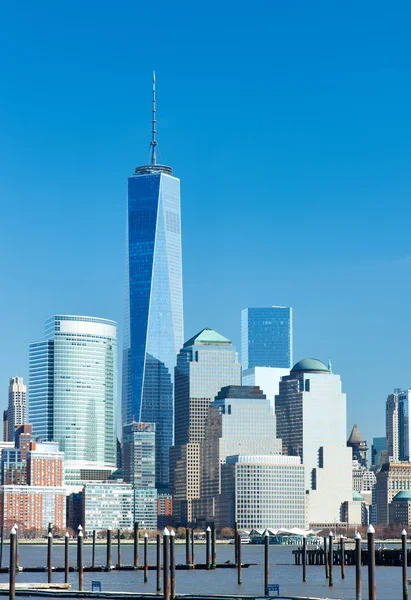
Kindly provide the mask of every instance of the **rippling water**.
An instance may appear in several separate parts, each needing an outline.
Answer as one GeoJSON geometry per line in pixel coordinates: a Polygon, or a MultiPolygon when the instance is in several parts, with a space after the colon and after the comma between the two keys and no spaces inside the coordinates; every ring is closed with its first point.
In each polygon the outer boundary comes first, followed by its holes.
{"type": "MultiPolygon", "coordinates": [[[[270,546],[270,582],[280,584],[282,596],[291,595],[322,598],[354,600],[355,596],[355,567],[345,566],[346,578],[342,582],[339,567],[334,567],[334,587],[329,589],[323,566],[307,566],[307,582],[302,584],[302,566],[294,566],[293,548],[288,546],[270,546]]],[[[240,587],[237,583],[237,573],[235,569],[223,569],[212,571],[176,571],[177,593],[260,595],[264,594],[263,573],[264,546],[252,545],[242,545],[242,562],[259,563],[243,570],[243,583],[240,587]]],[[[101,580],[103,591],[155,592],[155,571],[149,571],[149,583],[143,584],[143,571],[113,571],[97,573],[85,573],[85,589],[91,589],[91,580],[101,580]]],[[[377,567],[376,572],[378,600],[402,600],[401,567],[377,567]]],[[[46,564],[47,546],[32,546],[20,545],[20,565],[40,566],[46,564]]],[[[234,561],[234,545],[217,545],[217,561],[222,563],[228,560],[234,561]]],[[[47,582],[47,573],[18,573],[16,582],[47,582]]],[[[56,544],[53,549],[53,565],[64,566],[64,547],[56,544]]],[[[133,549],[132,545],[124,545],[121,549],[121,564],[132,564],[133,549]]],[[[96,565],[105,565],[106,547],[99,544],[96,549],[96,565]]],[[[205,562],[205,545],[198,544],[195,549],[196,563],[205,562]]],[[[176,548],[176,563],[185,562],[185,546],[178,544],[176,548]]],[[[367,568],[363,567],[363,599],[367,598],[367,568]]],[[[91,564],[91,545],[84,546],[85,564],[91,564]]],[[[149,564],[155,564],[155,545],[149,545],[149,564]]],[[[70,573],[70,582],[73,589],[77,589],[78,577],[77,573],[70,573]]],[[[74,542],[70,547],[70,557],[73,565],[76,559],[76,548],[74,542]]],[[[64,573],[53,573],[53,582],[63,582],[64,573]]],[[[9,546],[4,546],[4,565],[8,564],[9,546]]],[[[113,543],[113,563],[117,563],[117,549],[113,543]]],[[[7,583],[8,574],[1,574],[0,582],[7,583]]],[[[140,564],[143,556],[143,547],[140,546],[140,564]]]]}

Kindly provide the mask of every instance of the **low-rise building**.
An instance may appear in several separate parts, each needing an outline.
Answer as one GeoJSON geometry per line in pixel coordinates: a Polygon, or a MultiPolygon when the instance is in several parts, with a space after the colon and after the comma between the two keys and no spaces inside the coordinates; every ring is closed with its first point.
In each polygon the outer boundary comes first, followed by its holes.
{"type": "Polygon", "coordinates": [[[66,492],[64,487],[48,487],[13,485],[5,485],[0,487],[0,526],[4,526],[6,530],[10,530],[14,524],[18,525],[19,530],[41,532],[47,529],[49,523],[53,523],[55,528],[61,530],[65,528],[66,524],[66,492]]]}
{"type": "Polygon", "coordinates": [[[83,501],[82,506],[83,514],[82,521],[84,529],[87,533],[93,530],[106,530],[110,527],[114,529],[122,529],[132,528],[134,521],[133,517],[134,507],[134,492],[131,484],[112,482],[98,483],[90,482],[85,485],[83,489],[83,501]]]}
{"type": "Polygon", "coordinates": [[[221,494],[218,500],[218,518],[217,527],[233,527],[237,521],[238,528],[246,530],[272,528],[295,528],[306,529],[307,525],[306,497],[305,488],[305,469],[298,456],[266,455],[238,455],[227,457],[221,467],[221,494]]]}
{"type": "Polygon", "coordinates": [[[34,442],[30,442],[30,449],[27,453],[27,481],[28,485],[41,486],[62,486],[64,482],[64,452],[59,452],[59,444],[55,442],[44,442],[40,443],[34,442]]]}
{"type": "Polygon", "coordinates": [[[394,497],[389,507],[389,521],[390,525],[394,526],[403,527],[409,528],[411,524],[411,491],[399,491],[394,497]]]}

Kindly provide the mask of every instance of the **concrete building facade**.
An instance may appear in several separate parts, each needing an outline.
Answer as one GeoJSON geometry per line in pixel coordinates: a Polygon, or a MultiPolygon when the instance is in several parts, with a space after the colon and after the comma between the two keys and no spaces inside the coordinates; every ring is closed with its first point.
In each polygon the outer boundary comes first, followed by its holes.
{"type": "Polygon", "coordinates": [[[8,401],[7,428],[8,441],[14,441],[15,431],[17,427],[26,423],[26,385],[25,385],[22,377],[12,377],[9,384],[8,401]]]}

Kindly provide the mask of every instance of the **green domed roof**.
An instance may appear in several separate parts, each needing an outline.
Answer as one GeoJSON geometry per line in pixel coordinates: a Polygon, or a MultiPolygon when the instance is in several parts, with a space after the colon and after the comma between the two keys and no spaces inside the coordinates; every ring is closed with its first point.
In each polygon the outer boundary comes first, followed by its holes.
{"type": "Polygon", "coordinates": [[[363,497],[358,491],[354,490],[353,493],[353,501],[363,501],[364,499],[363,497]]]}
{"type": "Polygon", "coordinates": [[[311,358],[303,359],[296,363],[292,369],[292,372],[319,372],[330,373],[330,372],[326,365],[317,359],[311,358]]]}
{"type": "Polygon", "coordinates": [[[400,491],[393,499],[393,501],[411,501],[411,491],[400,491]]]}

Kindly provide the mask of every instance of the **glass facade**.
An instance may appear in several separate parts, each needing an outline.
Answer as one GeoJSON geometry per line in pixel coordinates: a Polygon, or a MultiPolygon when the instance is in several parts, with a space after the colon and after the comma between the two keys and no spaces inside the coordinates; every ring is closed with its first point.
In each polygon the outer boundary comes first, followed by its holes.
{"type": "Polygon", "coordinates": [[[386,437],[374,437],[373,439],[371,455],[371,462],[372,466],[376,466],[381,464],[380,459],[380,453],[386,451],[386,437]]]}
{"type": "Polygon", "coordinates": [[[124,479],[126,483],[130,483],[136,488],[142,489],[155,488],[155,423],[133,423],[123,427],[123,459],[124,479]]]}
{"type": "Polygon", "coordinates": [[[173,442],[173,379],[176,356],[183,343],[183,313],[180,202],[180,181],[168,174],[170,168],[153,167],[153,173],[149,167],[137,169],[137,174],[129,178],[128,189],[128,204],[125,339],[123,359],[122,421],[124,426],[134,421],[156,423],[156,484],[159,489],[168,487],[168,451],[173,442]]]}
{"type": "Polygon", "coordinates": [[[288,307],[269,307],[265,308],[247,308],[242,311],[241,322],[242,364],[244,371],[255,367],[269,367],[290,369],[292,364],[292,309],[288,307]]]}
{"type": "Polygon", "coordinates": [[[33,426],[33,436],[58,442],[65,455],[65,479],[67,484],[76,485],[85,480],[105,478],[116,469],[116,416],[117,394],[117,330],[115,322],[93,317],[58,315],[46,321],[46,341],[40,345],[32,344],[30,357],[29,413],[33,426]],[[41,421],[41,413],[43,407],[48,407],[41,421]]]}

